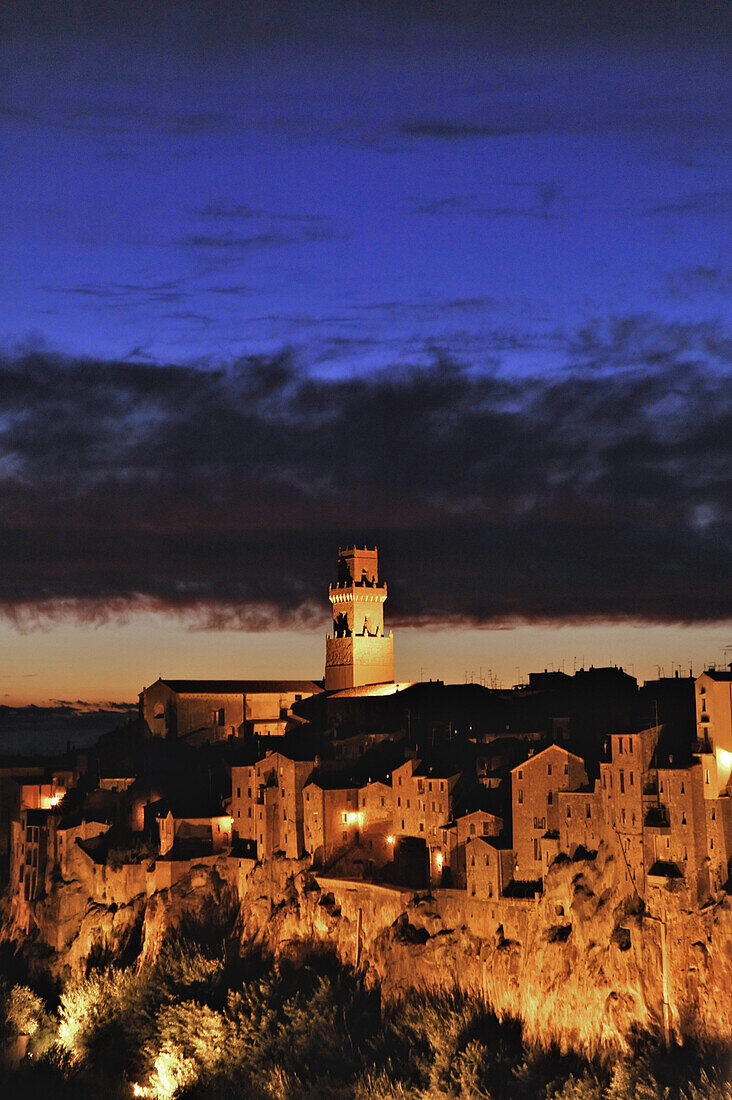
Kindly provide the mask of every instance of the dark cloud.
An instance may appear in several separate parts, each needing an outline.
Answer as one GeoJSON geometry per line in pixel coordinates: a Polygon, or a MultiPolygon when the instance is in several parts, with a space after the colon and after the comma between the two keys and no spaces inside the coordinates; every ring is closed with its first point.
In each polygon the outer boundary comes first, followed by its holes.
{"type": "Polygon", "coordinates": [[[65,750],[69,742],[78,747],[91,744],[102,734],[117,728],[136,716],[137,710],[136,704],[114,702],[95,704],[78,701],[53,700],[50,706],[39,706],[33,705],[18,707],[0,705],[0,753],[59,753],[65,750]]]}
{"type": "Polygon", "coordinates": [[[139,606],[188,612],[199,625],[266,629],[283,623],[310,624],[325,616],[324,591],[339,543],[378,542],[390,588],[391,622],[490,623],[513,619],[632,618],[651,621],[716,621],[731,616],[732,340],[720,326],[665,324],[646,318],[626,318],[609,325],[590,325],[575,337],[562,375],[519,379],[463,368],[443,359],[426,368],[326,380],[300,371],[290,357],[246,358],[223,367],[73,360],[38,352],[0,360],[0,605],[22,627],[52,616],[118,617],[139,606]]]}
{"type": "Polygon", "coordinates": [[[447,121],[424,121],[420,122],[405,122],[399,128],[399,132],[405,136],[452,140],[498,138],[529,135],[541,132],[547,127],[529,124],[499,125],[473,124],[447,121]]]}
{"type": "Polygon", "coordinates": [[[252,234],[239,234],[231,232],[217,233],[192,233],[185,236],[179,243],[188,248],[214,251],[225,250],[241,251],[253,249],[319,242],[330,240],[333,235],[331,231],[325,228],[312,229],[308,228],[285,233],[280,231],[271,230],[252,234]]]}
{"type": "Polygon", "coordinates": [[[651,216],[667,214],[692,214],[696,213],[728,215],[732,209],[732,189],[722,191],[714,191],[698,192],[678,200],[671,201],[654,206],[643,211],[644,216],[651,216]]]}

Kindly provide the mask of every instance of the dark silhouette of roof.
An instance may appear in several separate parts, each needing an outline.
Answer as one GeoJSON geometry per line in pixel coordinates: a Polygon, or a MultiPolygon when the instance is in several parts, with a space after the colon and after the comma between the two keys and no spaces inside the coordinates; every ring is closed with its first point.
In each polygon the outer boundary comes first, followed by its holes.
{"type": "Polygon", "coordinates": [[[732,681],[732,667],[728,670],[717,670],[711,669],[705,670],[705,674],[712,680],[723,682],[728,682],[732,681]]]}
{"type": "Polygon", "coordinates": [[[162,683],[178,694],[274,694],[280,692],[320,692],[324,689],[322,683],[308,680],[176,680],[159,678],[162,683]]]}

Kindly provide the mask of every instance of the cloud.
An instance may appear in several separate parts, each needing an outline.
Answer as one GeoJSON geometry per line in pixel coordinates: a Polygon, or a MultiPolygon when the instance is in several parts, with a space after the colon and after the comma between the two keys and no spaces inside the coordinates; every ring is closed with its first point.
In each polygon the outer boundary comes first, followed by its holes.
{"type": "Polygon", "coordinates": [[[3,537],[0,541],[0,608],[22,629],[65,616],[95,620],[122,618],[135,608],[181,612],[196,626],[266,630],[278,625],[310,626],[325,619],[325,583],[331,578],[337,546],[352,541],[378,543],[390,589],[390,622],[495,624],[513,620],[629,619],[685,622],[721,620],[732,615],[731,339],[721,326],[668,324],[646,317],[589,325],[567,346],[565,371],[547,377],[511,378],[438,360],[430,367],[326,379],[300,371],[289,355],[244,358],[225,366],[173,365],[70,359],[39,351],[0,359],[0,493],[3,537]]]}
{"type": "Polygon", "coordinates": [[[9,753],[59,753],[65,750],[69,741],[77,746],[91,744],[102,734],[117,728],[136,716],[137,708],[134,703],[104,702],[95,704],[79,701],[52,700],[51,705],[43,706],[32,705],[19,707],[0,705],[0,752],[9,753]]]}
{"type": "Polygon", "coordinates": [[[190,233],[177,242],[187,248],[215,251],[225,250],[242,251],[252,249],[285,246],[304,243],[314,243],[331,240],[333,233],[327,228],[308,228],[284,233],[277,230],[267,230],[259,233],[247,234],[239,234],[231,232],[217,233],[190,233]]]}
{"type": "Polygon", "coordinates": [[[547,126],[527,124],[513,124],[496,125],[443,121],[403,122],[399,127],[399,132],[406,136],[446,140],[489,139],[529,135],[543,132],[547,126]]]}
{"type": "Polygon", "coordinates": [[[648,208],[642,212],[644,216],[652,216],[668,214],[692,214],[699,213],[709,215],[728,215],[732,209],[732,190],[719,190],[715,191],[697,192],[684,198],[667,202],[648,208]]]}

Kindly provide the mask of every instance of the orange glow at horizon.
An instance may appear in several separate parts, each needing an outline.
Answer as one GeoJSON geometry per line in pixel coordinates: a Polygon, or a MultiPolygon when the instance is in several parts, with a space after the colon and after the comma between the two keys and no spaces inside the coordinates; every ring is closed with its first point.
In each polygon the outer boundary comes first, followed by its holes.
{"type": "MultiPolygon", "coordinates": [[[[288,630],[249,634],[232,631],[193,631],[176,615],[141,613],[122,622],[93,626],[62,622],[44,630],[20,632],[9,624],[0,624],[0,705],[46,705],[50,702],[135,702],[141,689],[159,678],[323,678],[325,630],[307,632],[288,630]]],[[[506,629],[407,628],[394,630],[396,675],[399,680],[439,679],[457,684],[470,680],[504,688],[526,679],[529,672],[552,668],[572,674],[574,668],[618,664],[642,681],[680,669],[680,675],[698,674],[712,663],[722,664],[732,656],[724,651],[732,641],[732,623],[696,626],[591,623],[583,625],[521,625],[506,629]]]]}

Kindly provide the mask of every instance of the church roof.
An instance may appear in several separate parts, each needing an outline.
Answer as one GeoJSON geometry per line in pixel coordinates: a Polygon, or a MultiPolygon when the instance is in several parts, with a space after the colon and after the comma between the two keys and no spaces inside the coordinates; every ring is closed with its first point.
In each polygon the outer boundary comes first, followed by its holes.
{"type": "Polygon", "coordinates": [[[238,694],[274,694],[282,692],[312,693],[323,691],[322,684],[308,680],[174,680],[161,678],[161,682],[165,684],[178,694],[210,694],[215,695],[238,694]]]}

